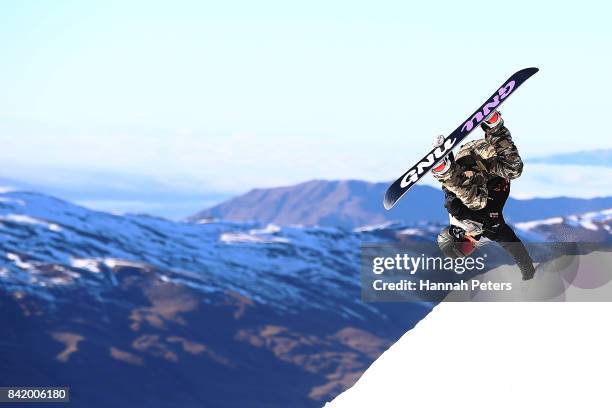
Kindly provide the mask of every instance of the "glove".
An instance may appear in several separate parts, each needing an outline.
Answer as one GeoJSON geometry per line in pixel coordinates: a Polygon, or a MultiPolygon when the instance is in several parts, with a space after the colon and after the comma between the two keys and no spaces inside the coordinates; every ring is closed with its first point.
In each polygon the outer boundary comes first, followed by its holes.
{"type": "Polygon", "coordinates": [[[485,132],[485,134],[494,133],[503,126],[504,122],[499,111],[495,110],[482,122],[481,127],[485,132]]]}
{"type": "MultiPolygon", "coordinates": [[[[454,156],[452,151],[445,155],[441,162],[437,163],[432,170],[432,174],[436,179],[440,180],[450,171],[454,164],[454,156]]],[[[433,140],[433,147],[436,148],[442,146],[444,142],[445,138],[443,135],[436,135],[433,140]]]]}
{"type": "Polygon", "coordinates": [[[434,148],[438,147],[443,145],[445,138],[443,135],[435,135],[433,139],[432,144],[434,148]]]}

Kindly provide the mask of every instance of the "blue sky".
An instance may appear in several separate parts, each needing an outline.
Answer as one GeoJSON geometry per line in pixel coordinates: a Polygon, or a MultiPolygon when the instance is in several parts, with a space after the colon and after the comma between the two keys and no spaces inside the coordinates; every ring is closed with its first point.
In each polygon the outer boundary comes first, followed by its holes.
{"type": "MultiPolygon", "coordinates": [[[[550,2],[467,2],[343,1],[110,2],[5,2],[0,18],[0,161],[0,177],[75,193],[64,195],[110,210],[140,209],[153,212],[159,204],[139,192],[147,191],[202,206],[253,188],[300,182],[312,178],[357,178],[377,181],[394,179],[429,148],[433,134],[450,132],[513,72],[523,67],[538,66],[542,71],[515,94],[502,111],[524,157],[612,146],[607,122],[612,73],[610,7],[606,2],[583,1],[568,6],[550,2]],[[108,197],[79,196],[78,192],[92,183],[108,191],[108,197]],[[116,200],[116,190],[132,194],[131,199],[116,200]]],[[[555,178],[548,173],[560,171],[540,165],[514,189],[518,196],[567,194],[567,173],[555,178]]],[[[589,185],[596,177],[609,177],[608,169],[581,169],[574,195],[595,195],[607,184],[589,185]]]]}

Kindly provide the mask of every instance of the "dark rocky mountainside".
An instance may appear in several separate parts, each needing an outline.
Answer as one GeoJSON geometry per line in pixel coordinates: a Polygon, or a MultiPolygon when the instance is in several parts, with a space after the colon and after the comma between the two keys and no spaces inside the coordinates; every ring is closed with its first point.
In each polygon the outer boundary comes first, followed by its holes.
{"type": "Polygon", "coordinates": [[[0,318],[5,323],[0,337],[3,384],[21,385],[70,385],[73,406],[84,407],[277,407],[317,407],[353,384],[376,357],[427,313],[430,308],[414,304],[373,304],[360,301],[359,248],[360,242],[392,240],[393,233],[355,232],[331,228],[275,228],[246,223],[221,222],[198,224],[171,221],[145,216],[119,216],[88,210],[57,199],[34,193],[0,193],[0,318]]]}
{"type": "MultiPolygon", "coordinates": [[[[338,226],[351,228],[390,221],[416,222],[421,221],[446,222],[447,216],[443,203],[443,195],[441,190],[428,186],[416,186],[389,212],[382,207],[382,198],[389,183],[373,183],[355,180],[337,181],[314,180],[292,186],[264,189],[255,189],[245,194],[200,212],[189,218],[192,221],[214,218],[239,221],[253,221],[283,225],[315,225],[338,226]]],[[[534,220],[556,216],[562,216],[612,208],[612,197],[586,199],[560,197],[556,198],[541,198],[521,200],[510,198],[506,206],[505,215],[508,222],[518,222],[534,220]]]]}

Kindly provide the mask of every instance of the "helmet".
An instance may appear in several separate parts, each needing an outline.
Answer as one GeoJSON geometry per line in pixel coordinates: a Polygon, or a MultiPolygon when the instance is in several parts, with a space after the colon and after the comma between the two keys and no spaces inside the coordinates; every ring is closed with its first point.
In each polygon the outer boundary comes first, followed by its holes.
{"type": "Polygon", "coordinates": [[[495,110],[488,116],[485,119],[482,123],[481,126],[484,131],[488,133],[492,132],[496,130],[504,124],[503,120],[499,111],[495,110]]]}
{"type": "Polygon", "coordinates": [[[445,256],[452,258],[458,258],[468,256],[473,252],[476,246],[475,240],[467,236],[464,229],[455,225],[450,225],[443,229],[438,235],[437,242],[440,249],[445,256]]]}

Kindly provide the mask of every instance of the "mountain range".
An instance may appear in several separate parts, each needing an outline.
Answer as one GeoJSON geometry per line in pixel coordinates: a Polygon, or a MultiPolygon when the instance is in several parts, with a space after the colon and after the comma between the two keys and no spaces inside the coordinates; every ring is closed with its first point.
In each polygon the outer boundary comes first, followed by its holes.
{"type": "MultiPolygon", "coordinates": [[[[431,311],[431,303],[373,303],[361,301],[360,270],[361,244],[433,241],[442,225],[437,221],[389,222],[355,229],[333,226],[279,226],[254,222],[199,219],[195,222],[179,222],[143,215],[116,215],[92,210],[42,194],[23,192],[0,192],[0,318],[5,324],[0,339],[4,383],[48,386],[71,385],[74,406],[113,407],[318,407],[352,385],[379,355],[431,311]]],[[[528,221],[516,225],[517,233],[528,240],[574,239],[611,242],[612,211],[606,210],[528,221]]],[[[309,203],[317,209],[316,198],[309,203]]]]}
{"type": "Polygon", "coordinates": [[[187,223],[140,215],[119,216],[91,210],[38,193],[10,192],[0,194],[0,318],[5,324],[0,338],[4,383],[47,385],[69,384],[72,388],[72,405],[92,407],[205,407],[269,407],[274,406],[315,407],[350,386],[379,354],[430,311],[430,306],[415,304],[377,304],[360,301],[359,260],[360,244],[367,241],[385,242],[393,240],[377,231],[363,232],[327,227],[277,227],[238,222],[187,223]]]}
{"type": "MultiPolygon", "coordinates": [[[[281,225],[312,225],[335,226],[350,228],[391,221],[414,222],[423,221],[446,222],[448,216],[443,206],[443,194],[441,190],[428,186],[414,186],[392,210],[386,211],[382,205],[382,198],[389,183],[374,183],[356,180],[334,181],[314,180],[292,186],[264,189],[254,189],[244,194],[204,210],[188,218],[191,221],[218,219],[241,221],[254,221],[262,223],[273,223],[281,225]]],[[[564,197],[550,198],[519,199],[509,198],[504,211],[506,220],[510,222],[522,222],[612,208],[612,197],[604,197],[588,199],[564,197]]]]}

